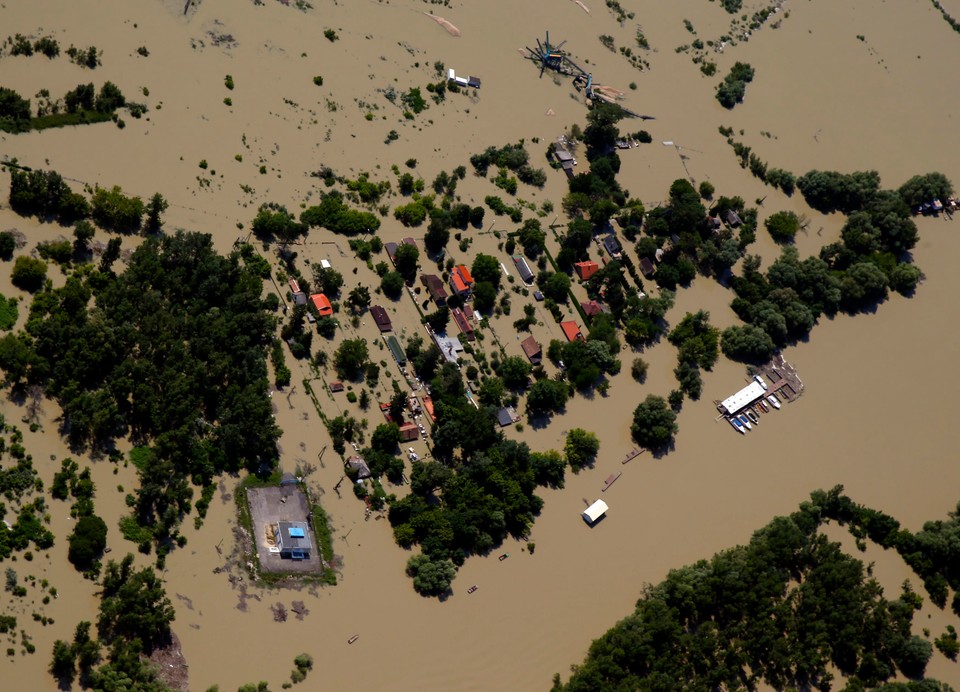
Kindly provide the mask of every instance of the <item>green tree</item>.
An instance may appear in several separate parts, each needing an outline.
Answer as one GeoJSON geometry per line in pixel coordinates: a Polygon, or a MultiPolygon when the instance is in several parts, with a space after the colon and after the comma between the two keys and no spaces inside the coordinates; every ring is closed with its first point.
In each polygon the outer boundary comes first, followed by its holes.
{"type": "Polygon", "coordinates": [[[456,567],[449,559],[434,560],[422,553],[412,556],[408,561],[406,570],[408,575],[412,577],[415,590],[423,596],[440,596],[448,591],[456,572],[456,567]]]}
{"type": "Polygon", "coordinates": [[[15,261],[11,276],[11,280],[14,285],[24,290],[31,292],[36,292],[42,288],[46,280],[47,264],[42,260],[33,258],[25,255],[20,255],[15,261]]]}
{"type": "Polygon", "coordinates": [[[482,382],[478,390],[477,397],[480,403],[485,406],[499,407],[502,403],[506,392],[506,388],[503,380],[499,377],[487,377],[482,382]]]}
{"type": "Polygon", "coordinates": [[[341,273],[331,268],[325,268],[319,264],[312,264],[312,270],[313,286],[319,291],[331,297],[335,297],[339,294],[344,282],[343,277],[341,273]]]}
{"type": "Polygon", "coordinates": [[[413,281],[416,275],[419,257],[419,251],[416,246],[404,243],[398,247],[394,256],[394,264],[397,272],[401,274],[406,281],[413,281]]]}
{"type": "Polygon", "coordinates": [[[339,376],[345,379],[354,380],[358,379],[363,372],[368,359],[368,350],[366,342],[361,338],[344,340],[338,348],[334,356],[334,364],[339,376]]]}
{"type": "Polygon", "coordinates": [[[138,570],[133,570],[133,556],[129,553],[120,564],[110,560],[104,572],[98,629],[101,639],[109,643],[119,640],[138,639],[148,651],[167,640],[170,634],[170,623],[175,619],[175,612],[156,573],[149,567],[138,570]]]}
{"type": "Polygon", "coordinates": [[[633,379],[642,384],[646,381],[646,379],[649,367],[648,363],[641,358],[638,357],[633,360],[631,367],[631,375],[633,379]]]}
{"type": "Polygon", "coordinates": [[[90,568],[106,547],[107,535],[107,526],[101,518],[95,515],[86,515],[79,519],[68,539],[69,543],[68,558],[75,567],[82,571],[90,568]]]}
{"type": "Polygon", "coordinates": [[[576,472],[585,467],[592,466],[595,461],[600,445],[598,437],[593,433],[581,428],[574,428],[568,432],[564,448],[564,452],[568,464],[576,472]]]}
{"type": "Polygon", "coordinates": [[[399,272],[391,271],[383,275],[381,282],[381,289],[386,296],[395,300],[401,297],[405,284],[403,276],[399,272]]]}
{"type": "Polygon", "coordinates": [[[938,172],[933,172],[926,174],[913,176],[898,189],[898,194],[909,207],[915,208],[924,203],[928,203],[935,199],[945,200],[952,196],[953,192],[952,184],[946,176],[938,172]]]}
{"type": "Polygon", "coordinates": [[[350,291],[347,302],[354,314],[361,314],[371,303],[371,296],[368,288],[364,285],[360,285],[350,291]]]}
{"type": "Polygon", "coordinates": [[[559,303],[567,303],[569,291],[571,284],[571,280],[569,276],[563,272],[551,273],[543,282],[538,282],[545,297],[553,300],[559,303]]]}
{"type": "Polygon", "coordinates": [[[527,386],[532,367],[529,362],[525,359],[519,356],[508,356],[501,361],[498,373],[504,385],[511,389],[521,389],[527,386]]]}
{"type": "Polygon", "coordinates": [[[733,325],[722,332],[721,348],[724,354],[730,359],[745,362],[761,363],[769,359],[775,351],[775,345],[770,336],[761,328],[749,324],[742,326],[733,325]]]}
{"type": "Polygon", "coordinates": [[[8,261],[11,259],[16,248],[16,241],[12,233],[6,232],[0,232],[0,259],[8,261]]]}
{"type": "Polygon", "coordinates": [[[95,227],[89,222],[85,220],[81,220],[76,223],[73,234],[75,239],[74,244],[74,253],[82,257],[86,255],[89,250],[89,244],[95,234],[95,227]]]}
{"type": "Polygon", "coordinates": [[[116,260],[119,259],[121,252],[121,239],[115,237],[109,239],[106,247],[101,255],[100,270],[102,272],[109,271],[116,260]]]}
{"type": "Polygon", "coordinates": [[[107,230],[122,233],[129,233],[139,231],[145,210],[145,205],[139,197],[127,197],[119,186],[114,186],[109,190],[99,187],[95,189],[91,202],[93,219],[101,227],[107,230]]]}
{"type": "Polygon", "coordinates": [[[52,658],[49,669],[52,675],[65,684],[71,683],[75,674],[75,654],[71,647],[65,642],[61,640],[56,640],[53,647],[52,658]]]}
{"type": "Polygon", "coordinates": [[[631,432],[634,439],[642,446],[652,450],[661,450],[669,444],[678,430],[676,423],[676,415],[671,409],[663,398],[655,395],[648,395],[646,399],[637,406],[634,412],[631,432]]]}
{"type": "Polygon", "coordinates": [[[494,285],[486,281],[480,281],[475,284],[472,291],[474,308],[481,313],[489,313],[493,308],[496,301],[496,289],[494,285]]]}
{"type": "Polygon", "coordinates": [[[379,424],[374,431],[371,438],[371,449],[389,454],[395,454],[400,440],[400,434],[399,427],[396,422],[379,424]]]}
{"type": "Polygon", "coordinates": [[[168,208],[169,204],[165,198],[157,191],[150,199],[146,207],[146,214],[147,218],[146,225],[146,232],[152,234],[159,233],[163,226],[162,215],[168,208]]]}
{"type": "Polygon", "coordinates": [[[499,261],[495,257],[481,253],[478,253],[471,267],[471,272],[474,279],[477,283],[482,282],[487,282],[493,285],[494,288],[499,288],[501,280],[502,273],[499,261]]]}
{"type": "Polygon", "coordinates": [[[567,385],[563,382],[550,379],[542,379],[534,383],[527,392],[527,408],[531,415],[547,414],[563,410],[569,396],[567,385]]]}
{"type": "Polygon", "coordinates": [[[801,226],[799,217],[793,211],[781,211],[775,213],[766,219],[764,223],[767,230],[776,242],[791,242],[801,226]]]}

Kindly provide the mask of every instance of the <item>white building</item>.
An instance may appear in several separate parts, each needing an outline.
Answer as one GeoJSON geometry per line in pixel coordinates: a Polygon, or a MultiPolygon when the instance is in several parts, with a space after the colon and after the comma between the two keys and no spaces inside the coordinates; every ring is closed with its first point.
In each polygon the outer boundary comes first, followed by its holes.
{"type": "Polygon", "coordinates": [[[765,396],[766,391],[762,385],[756,381],[752,381],[749,385],[739,391],[721,402],[720,407],[721,411],[728,415],[734,414],[765,396]]]}
{"type": "Polygon", "coordinates": [[[582,514],[583,519],[590,525],[595,524],[600,518],[604,516],[608,509],[608,505],[603,500],[597,500],[585,510],[582,514]]]}

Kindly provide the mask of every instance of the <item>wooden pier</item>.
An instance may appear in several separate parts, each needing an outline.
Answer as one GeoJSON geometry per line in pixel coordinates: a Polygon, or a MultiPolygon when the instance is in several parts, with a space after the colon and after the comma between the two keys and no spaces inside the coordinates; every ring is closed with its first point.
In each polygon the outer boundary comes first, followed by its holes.
{"type": "Polygon", "coordinates": [[[617,472],[619,473],[611,474],[605,481],[601,492],[606,492],[621,476],[623,472],[617,472]]]}
{"type": "Polygon", "coordinates": [[[625,464],[627,463],[641,454],[647,450],[643,449],[634,448],[629,452],[627,453],[621,463],[625,464]]]}

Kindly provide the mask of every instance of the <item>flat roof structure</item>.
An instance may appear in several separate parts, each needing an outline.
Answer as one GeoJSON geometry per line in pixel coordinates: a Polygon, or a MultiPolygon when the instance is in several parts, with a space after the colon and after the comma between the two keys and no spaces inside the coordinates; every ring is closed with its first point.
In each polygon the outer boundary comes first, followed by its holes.
{"type": "Polygon", "coordinates": [[[387,345],[393,356],[399,365],[402,367],[406,366],[407,361],[404,350],[400,345],[399,342],[395,336],[391,335],[386,340],[387,345]]]}
{"type": "Polygon", "coordinates": [[[310,555],[311,541],[308,534],[308,525],[304,522],[279,521],[277,525],[276,541],[281,557],[287,557],[297,560],[309,559],[310,555]]]}
{"type": "Polygon", "coordinates": [[[589,525],[592,525],[605,515],[609,508],[607,504],[603,501],[598,499],[584,511],[580,514],[589,525]]]}
{"type": "Polygon", "coordinates": [[[459,359],[459,353],[463,352],[463,347],[459,339],[455,337],[440,333],[434,332],[432,335],[436,344],[447,361],[456,364],[459,359]]]}
{"type": "Polygon", "coordinates": [[[737,392],[720,403],[720,410],[730,416],[731,415],[750,405],[768,393],[757,381],[752,381],[749,385],[737,392]]]}

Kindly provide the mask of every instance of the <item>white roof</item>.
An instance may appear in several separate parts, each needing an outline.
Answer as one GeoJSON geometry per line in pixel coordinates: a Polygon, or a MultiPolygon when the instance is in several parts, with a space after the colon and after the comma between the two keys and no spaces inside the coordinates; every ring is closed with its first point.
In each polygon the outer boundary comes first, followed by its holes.
{"type": "Polygon", "coordinates": [[[331,263],[326,259],[321,259],[320,263],[322,268],[325,269],[331,269],[332,267],[331,263]]]}
{"type": "Polygon", "coordinates": [[[727,414],[733,414],[752,403],[766,394],[764,388],[757,381],[752,381],[750,384],[733,395],[721,402],[721,407],[725,410],[727,414]]]}
{"type": "Polygon", "coordinates": [[[451,69],[448,69],[448,79],[451,80],[455,80],[456,78],[455,70],[453,68],[449,68],[451,69]]]}
{"type": "Polygon", "coordinates": [[[582,513],[582,517],[589,523],[594,523],[607,512],[608,506],[603,500],[597,500],[582,513]]]}

